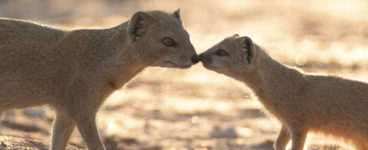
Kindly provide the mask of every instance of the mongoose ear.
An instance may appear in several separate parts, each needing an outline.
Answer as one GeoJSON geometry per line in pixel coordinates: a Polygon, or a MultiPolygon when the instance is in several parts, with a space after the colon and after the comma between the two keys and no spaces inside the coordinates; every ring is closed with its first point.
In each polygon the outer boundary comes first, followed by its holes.
{"type": "Polygon", "coordinates": [[[235,33],[237,34],[232,35],[235,37],[239,37],[239,34],[235,33]]]}
{"type": "Polygon", "coordinates": [[[130,39],[134,42],[138,41],[138,40],[144,36],[149,27],[150,26],[158,22],[154,17],[144,12],[140,11],[138,12],[136,12],[132,17],[129,22],[128,29],[128,35],[130,39]]]}
{"type": "Polygon", "coordinates": [[[173,13],[174,17],[176,17],[179,21],[180,23],[181,21],[180,12],[180,8],[173,13]]]}
{"type": "Polygon", "coordinates": [[[252,38],[246,37],[248,36],[244,36],[239,38],[238,39],[240,43],[242,53],[240,54],[242,54],[242,58],[244,58],[247,62],[249,64],[251,63],[255,55],[255,48],[254,44],[251,39],[252,38]]]}

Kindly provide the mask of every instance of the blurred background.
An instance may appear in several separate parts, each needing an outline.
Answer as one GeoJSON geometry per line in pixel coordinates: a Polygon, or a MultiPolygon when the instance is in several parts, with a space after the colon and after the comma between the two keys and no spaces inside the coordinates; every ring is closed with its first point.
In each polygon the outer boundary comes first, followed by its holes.
{"type": "MultiPolygon", "coordinates": [[[[184,26],[191,36],[191,40],[198,53],[202,52],[223,39],[236,33],[249,36],[258,44],[264,47],[273,58],[285,64],[297,67],[307,72],[335,75],[362,80],[368,80],[368,1],[362,0],[300,0],[296,1],[288,0],[200,0],[47,0],[0,0],[0,17],[23,19],[65,29],[94,28],[105,28],[115,26],[128,20],[136,11],[145,10],[158,10],[173,12],[180,7],[184,26]]],[[[118,150],[271,150],[281,124],[271,115],[267,112],[244,84],[216,73],[208,71],[199,64],[185,70],[158,68],[147,68],[124,87],[112,94],[102,107],[98,115],[98,124],[100,132],[107,149],[118,150]]],[[[22,146],[29,146],[35,149],[47,149],[54,113],[49,107],[39,107],[6,111],[0,126],[0,137],[1,145],[22,146]],[[26,140],[16,137],[28,137],[26,140]]],[[[309,135],[306,148],[310,150],[347,150],[352,148],[339,142],[316,135],[309,135]]],[[[75,130],[70,141],[71,149],[84,149],[84,144],[77,130],[75,130]]]]}

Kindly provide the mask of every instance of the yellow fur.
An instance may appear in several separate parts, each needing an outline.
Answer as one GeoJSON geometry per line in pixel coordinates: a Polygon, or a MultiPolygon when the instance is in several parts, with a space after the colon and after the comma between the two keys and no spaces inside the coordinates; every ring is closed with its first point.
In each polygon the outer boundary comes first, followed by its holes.
{"type": "Polygon", "coordinates": [[[53,129],[52,150],[64,150],[71,133],[76,125],[90,150],[100,150],[105,149],[100,139],[95,122],[95,116],[104,99],[115,90],[121,87],[146,67],[151,66],[187,68],[197,61],[198,57],[189,39],[189,35],[182,26],[178,10],[173,14],[156,11],[135,13],[129,21],[112,28],[104,29],[85,29],[68,31],[19,20],[0,18],[0,113],[5,110],[13,108],[20,108],[48,104],[57,111],[53,129]],[[178,46],[168,46],[163,43],[162,39],[170,37],[178,46]]]}
{"type": "Polygon", "coordinates": [[[284,65],[279,63],[267,55],[264,50],[252,42],[250,38],[235,35],[221,42],[200,55],[201,60],[204,66],[209,69],[241,81],[248,85],[254,92],[263,105],[282,123],[282,128],[274,145],[276,150],[284,150],[288,142],[292,140],[292,150],[302,150],[305,142],[306,136],[308,132],[316,132],[344,139],[345,141],[353,144],[357,150],[368,150],[368,84],[364,82],[340,78],[333,76],[310,75],[284,65]],[[218,56],[216,51],[220,49],[227,51],[228,56],[218,56]],[[249,63],[246,58],[250,58],[249,63]]]}

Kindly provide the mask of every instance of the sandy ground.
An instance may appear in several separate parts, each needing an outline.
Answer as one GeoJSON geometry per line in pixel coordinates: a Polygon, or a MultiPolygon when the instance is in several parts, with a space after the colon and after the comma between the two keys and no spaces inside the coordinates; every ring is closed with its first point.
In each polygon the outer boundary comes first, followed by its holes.
{"type": "MultiPolygon", "coordinates": [[[[174,0],[170,1],[148,0],[137,1],[101,0],[82,1],[62,0],[35,0],[31,1],[23,0],[0,0],[0,17],[7,17],[31,20],[57,27],[70,29],[81,28],[101,28],[114,26],[127,20],[137,10],[159,10],[172,11],[181,8],[183,22],[198,53],[202,52],[225,37],[238,33],[252,37],[256,43],[266,48],[271,56],[283,63],[297,67],[307,72],[337,75],[362,80],[368,80],[368,58],[368,2],[363,0],[356,0],[352,1],[344,0],[333,1],[303,0],[299,1],[283,0],[268,1],[236,0],[223,1],[219,0],[174,0]]],[[[156,68],[148,68],[141,73],[126,86],[112,94],[100,110],[98,117],[98,124],[100,133],[107,148],[113,150],[230,150],[271,150],[280,126],[279,122],[265,110],[244,84],[221,75],[208,71],[199,64],[187,70],[156,68]]],[[[0,149],[33,149],[47,149],[53,118],[53,111],[48,106],[5,111],[0,128],[0,149]]],[[[352,148],[334,140],[316,135],[309,135],[306,148],[310,150],[348,150],[352,148]]],[[[70,141],[70,149],[84,148],[83,142],[77,130],[75,130],[70,141]]]]}

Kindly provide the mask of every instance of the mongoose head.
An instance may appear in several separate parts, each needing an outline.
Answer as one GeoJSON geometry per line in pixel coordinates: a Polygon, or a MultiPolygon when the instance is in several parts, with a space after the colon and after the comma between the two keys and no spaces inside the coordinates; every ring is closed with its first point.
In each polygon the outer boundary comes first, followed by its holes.
{"type": "Polygon", "coordinates": [[[129,22],[128,29],[128,40],[133,44],[133,48],[135,52],[144,63],[149,66],[169,67],[174,68],[187,68],[196,63],[199,62],[199,58],[195,50],[190,41],[188,32],[183,28],[182,23],[180,17],[180,9],[171,14],[159,11],[139,12],[135,13],[132,17],[129,22]]]}
{"type": "Polygon", "coordinates": [[[255,46],[250,38],[245,36],[240,37],[236,33],[235,35],[227,38],[212,47],[206,51],[199,55],[204,67],[208,69],[225,75],[232,76],[242,73],[252,72],[255,67],[255,57],[256,55],[255,46]]]}

